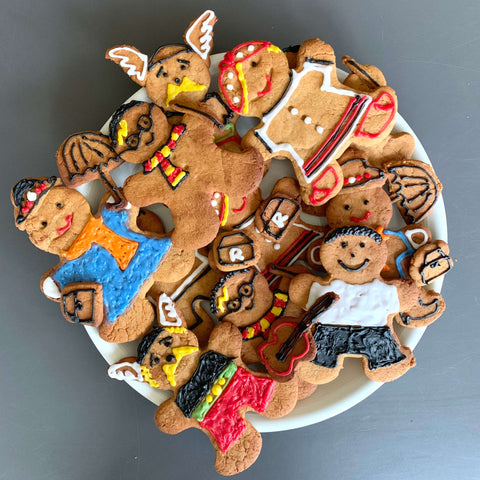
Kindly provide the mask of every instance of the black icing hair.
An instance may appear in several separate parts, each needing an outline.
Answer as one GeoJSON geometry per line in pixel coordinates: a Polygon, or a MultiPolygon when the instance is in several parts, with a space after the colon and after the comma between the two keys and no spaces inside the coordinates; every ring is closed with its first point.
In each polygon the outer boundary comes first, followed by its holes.
{"type": "Polygon", "coordinates": [[[152,70],[157,64],[160,64],[169,59],[183,52],[190,53],[194,51],[191,48],[184,44],[179,43],[175,43],[171,44],[160,46],[150,58],[148,65],[148,71],[152,70]],[[175,53],[165,58],[156,61],[156,57],[159,51],[168,47],[182,47],[184,48],[175,53]]]}
{"type": "Polygon", "coordinates": [[[364,236],[369,237],[375,240],[375,242],[380,243],[383,241],[381,235],[374,230],[368,227],[362,226],[348,226],[344,227],[338,228],[330,232],[326,237],[324,243],[326,244],[332,242],[341,237],[346,236],[352,235],[357,236],[364,236]]]}
{"type": "Polygon", "coordinates": [[[140,365],[147,354],[150,348],[155,341],[158,337],[165,329],[162,327],[154,327],[153,330],[144,336],[141,341],[137,348],[137,361],[140,365]]]}
{"type": "Polygon", "coordinates": [[[128,110],[134,107],[142,104],[144,102],[136,101],[135,100],[128,103],[122,105],[113,113],[111,121],[109,127],[109,136],[113,146],[116,147],[117,143],[116,131],[119,123],[121,119],[128,110]]]}
{"type": "Polygon", "coordinates": [[[300,46],[299,44],[295,45],[291,45],[284,48],[281,50],[285,53],[298,53],[300,46]]]}

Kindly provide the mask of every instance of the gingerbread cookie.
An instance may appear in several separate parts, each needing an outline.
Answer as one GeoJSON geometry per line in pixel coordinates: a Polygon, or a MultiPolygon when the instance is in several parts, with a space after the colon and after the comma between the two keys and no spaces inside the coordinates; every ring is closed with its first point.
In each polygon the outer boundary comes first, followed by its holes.
{"type": "Polygon", "coordinates": [[[60,263],[43,276],[41,284],[42,291],[48,298],[60,302],[63,315],[69,322],[99,327],[100,336],[107,341],[117,343],[129,341],[142,336],[150,327],[154,318],[153,307],[145,296],[156,275],[171,281],[183,276],[190,268],[193,254],[174,248],[169,236],[153,236],[139,230],[136,224],[137,210],[131,207],[126,209],[113,209],[104,204],[96,216],[92,216],[89,204],[81,193],[61,185],[56,177],[23,179],[14,186],[11,195],[17,228],[27,232],[32,243],[40,249],[60,256],[60,263]]]}
{"type": "MultiPolygon", "coordinates": [[[[173,391],[173,396],[158,407],[155,416],[157,427],[165,433],[178,433],[188,428],[200,428],[206,433],[216,451],[215,469],[222,475],[231,475],[243,471],[255,461],[261,450],[261,436],[245,418],[245,412],[252,410],[271,418],[278,418],[292,410],[296,403],[297,395],[297,382],[278,383],[264,375],[249,370],[239,359],[242,342],[239,330],[227,321],[213,329],[208,345],[205,349],[199,349],[196,336],[184,326],[164,327],[156,329],[144,337],[138,348],[137,362],[132,362],[131,371],[140,371],[144,381],[157,388],[173,391]]],[[[128,361],[122,360],[118,369],[111,368],[112,376],[121,377],[128,361]]],[[[128,378],[138,378],[133,373],[128,378]]]]}
{"type": "Polygon", "coordinates": [[[220,65],[219,87],[230,108],[241,115],[261,117],[261,126],[250,131],[243,139],[243,144],[256,147],[267,160],[273,157],[286,157],[291,161],[300,184],[303,201],[311,205],[321,205],[337,194],[342,185],[343,178],[336,160],[351,144],[366,145],[382,141],[393,127],[397,104],[394,91],[386,86],[378,86],[374,90],[358,91],[340,82],[336,75],[334,51],[330,46],[316,38],[302,43],[297,54],[297,69],[290,70],[285,53],[268,42],[250,42],[239,45],[226,54],[220,65]]]}
{"type": "Polygon", "coordinates": [[[415,304],[419,290],[412,281],[406,280],[385,281],[379,276],[386,260],[388,252],[386,244],[378,233],[369,228],[356,226],[337,229],[328,234],[320,251],[321,261],[329,275],[326,280],[312,275],[300,275],[292,279],[289,291],[292,301],[307,309],[322,295],[328,291],[332,291],[340,297],[338,303],[322,316],[314,331],[314,336],[317,347],[317,356],[311,363],[301,365],[300,373],[303,379],[319,384],[329,382],[338,376],[346,356],[360,357],[367,377],[376,381],[391,381],[402,375],[416,363],[410,348],[401,345],[392,327],[393,316],[398,312],[406,310],[415,304]]]}
{"type": "Polygon", "coordinates": [[[409,271],[411,278],[419,285],[427,285],[434,281],[447,272],[453,267],[453,262],[449,254],[449,248],[447,243],[441,240],[436,241],[426,245],[417,250],[413,256],[410,266],[409,271]]]}

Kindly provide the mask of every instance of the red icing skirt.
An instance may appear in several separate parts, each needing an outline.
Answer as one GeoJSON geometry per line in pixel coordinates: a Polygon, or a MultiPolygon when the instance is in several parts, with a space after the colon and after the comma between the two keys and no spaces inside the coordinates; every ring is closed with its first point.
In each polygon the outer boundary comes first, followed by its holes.
{"type": "Polygon", "coordinates": [[[272,396],[275,383],[271,378],[256,377],[239,366],[236,372],[221,395],[214,404],[200,424],[201,427],[209,431],[217,443],[221,451],[224,452],[228,450],[232,444],[236,442],[246,428],[245,420],[239,415],[238,410],[244,406],[249,406],[259,413],[264,412],[272,396]]]}

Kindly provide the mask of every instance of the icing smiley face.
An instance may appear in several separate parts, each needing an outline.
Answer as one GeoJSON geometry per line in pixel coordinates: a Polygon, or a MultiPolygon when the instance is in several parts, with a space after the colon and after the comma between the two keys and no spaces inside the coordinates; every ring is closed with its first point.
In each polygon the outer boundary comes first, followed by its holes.
{"type": "Polygon", "coordinates": [[[75,190],[64,187],[54,187],[40,200],[38,204],[32,211],[25,222],[25,229],[28,234],[31,241],[37,248],[55,254],[59,254],[64,250],[68,249],[86,224],[90,217],[90,207],[86,199],[80,193],[75,190]]]}
{"type": "Polygon", "coordinates": [[[338,228],[342,226],[354,225],[367,226],[373,228],[380,226],[387,227],[392,216],[392,204],[388,194],[381,188],[357,189],[352,189],[344,193],[340,193],[329,202],[326,211],[326,216],[328,224],[333,228],[338,228]]]}
{"type": "Polygon", "coordinates": [[[268,42],[252,41],[238,46],[226,54],[219,66],[220,70],[219,84],[221,92],[232,110],[243,115],[252,116],[258,116],[265,111],[269,110],[279,99],[287,86],[290,78],[287,56],[277,47],[268,42]]]}
{"type": "Polygon", "coordinates": [[[182,385],[188,380],[191,375],[191,371],[198,361],[198,342],[195,334],[183,327],[169,327],[165,328],[157,328],[144,337],[138,348],[138,362],[140,363],[144,379],[152,386],[163,389],[171,389],[182,385]]]}
{"type": "Polygon", "coordinates": [[[386,262],[388,252],[386,243],[382,242],[382,237],[372,229],[364,227],[343,227],[330,232],[320,250],[320,257],[322,264],[327,272],[334,278],[353,284],[360,284],[369,282],[379,277],[381,271],[386,262]]]}
{"type": "Polygon", "coordinates": [[[132,163],[140,163],[150,158],[155,152],[165,141],[170,130],[166,117],[160,108],[151,103],[133,101],[119,108],[115,113],[110,124],[110,129],[109,133],[112,144],[120,159],[132,163]]]}

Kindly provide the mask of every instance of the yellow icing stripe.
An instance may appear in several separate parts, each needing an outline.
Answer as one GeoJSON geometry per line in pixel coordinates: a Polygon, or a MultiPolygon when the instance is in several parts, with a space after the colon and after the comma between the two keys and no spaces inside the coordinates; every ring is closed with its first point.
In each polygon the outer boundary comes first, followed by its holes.
{"type": "Polygon", "coordinates": [[[187,172],[183,171],[182,172],[178,174],[174,181],[172,182],[172,186],[174,187],[185,177],[186,173],[187,172]]]}
{"type": "Polygon", "coordinates": [[[119,126],[117,134],[117,139],[118,145],[122,145],[124,144],[124,140],[128,135],[128,127],[127,123],[125,119],[124,119],[119,122],[119,126]]]}
{"type": "Polygon", "coordinates": [[[169,147],[168,146],[164,146],[160,151],[161,153],[164,157],[168,157],[170,155],[171,151],[169,147]]]}
{"type": "MultiPolygon", "coordinates": [[[[265,319],[261,319],[260,321],[260,325],[261,325],[263,331],[267,330],[270,326],[270,322],[265,319]]],[[[273,312],[273,309],[272,310],[273,312]]]]}
{"type": "Polygon", "coordinates": [[[243,113],[248,113],[248,90],[246,81],[243,73],[242,64],[238,61],[235,66],[237,70],[238,74],[238,78],[242,87],[244,102],[243,109],[243,113]]]}
{"type": "Polygon", "coordinates": [[[288,295],[284,293],[277,293],[275,294],[276,298],[277,298],[286,302],[288,301],[288,295]]]}
{"type": "Polygon", "coordinates": [[[227,223],[229,206],[229,197],[226,193],[224,196],[224,204],[223,217],[221,220],[221,226],[223,226],[227,223]]]}
{"type": "Polygon", "coordinates": [[[273,307],[271,310],[271,314],[272,312],[275,316],[279,317],[282,312],[282,308],[280,307],[273,307]]]}
{"type": "Polygon", "coordinates": [[[220,296],[218,300],[217,307],[222,313],[225,311],[225,308],[223,304],[224,302],[228,302],[229,298],[228,292],[225,286],[222,290],[223,296],[220,296]]]}
{"type": "Polygon", "coordinates": [[[267,52],[281,53],[283,51],[280,48],[272,44],[270,44],[267,48],[267,52]]]}
{"type": "Polygon", "coordinates": [[[174,167],[171,165],[169,166],[165,169],[165,173],[167,176],[171,174],[174,170],[174,167]]]}
{"type": "Polygon", "coordinates": [[[249,327],[247,331],[248,331],[247,338],[249,339],[254,337],[255,331],[252,327],[249,327]]]}
{"type": "Polygon", "coordinates": [[[206,89],[206,85],[198,84],[187,77],[184,77],[180,85],[173,84],[169,83],[167,87],[167,93],[166,106],[169,106],[169,103],[178,95],[183,92],[200,91],[206,89]]]}

